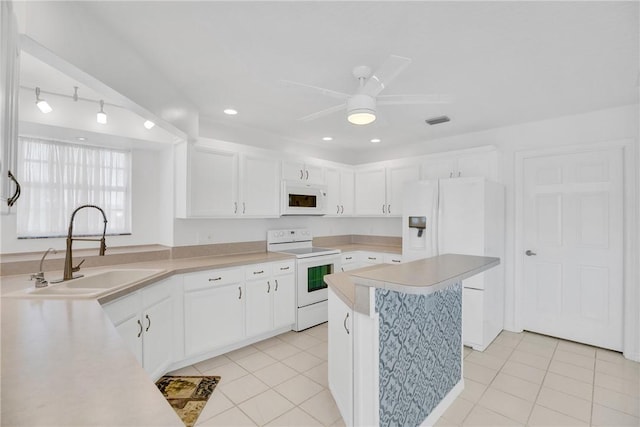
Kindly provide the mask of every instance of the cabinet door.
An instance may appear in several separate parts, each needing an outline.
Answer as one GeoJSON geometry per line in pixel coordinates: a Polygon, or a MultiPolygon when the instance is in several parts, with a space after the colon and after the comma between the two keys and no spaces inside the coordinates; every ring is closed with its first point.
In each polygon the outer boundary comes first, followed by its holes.
{"type": "Polygon", "coordinates": [[[125,320],[120,323],[115,325],[117,331],[124,341],[126,345],[141,365],[143,365],[143,349],[142,340],[143,327],[138,312],[136,315],[125,320]]]}
{"type": "Polygon", "coordinates": [[[353,425],[353,349],[352,310],[329,288],[328,297],[328,376],[329,387],[346,425],[353,425]]]}
{"type": "Polygon", "coordinates": [[[499,181],[498,160],[498,155],[497,151],[489,151],[491,152],[479,153],[458,158],[457,163],[457,172],[456,176],[463,177],[483,177],[493,181],[499,181]]]}
{"type": "Polygon", "coordinates": [[[386,179],[387,185],[386,189],[387,209],[387,214],[393,216],[402,216],[402,209],[404,193],[403,190],[405,183],[420,180],[419,165],[411,165],[409,166],[395,167],[387,169],[387,174],[386,179]]]}
{"type": "Polygon", "coordinates": [[[279,161],[267,158],[254,156],[243,156],[241,168],[241,202],[238,208],[241,215],[266,217],[269,216],[279,216],[280,198],[280,168],[279,161]]]}
{"type": "Polygon", "coordinates": [[[143,364],[144,368],[151,377],[155,379],[161,376],[172,361],[173,326],[173,304],[170,296],[149,307],[143,312],[143,324],[144,328],[143,337],[143,364]]]}
{"type": "Polygon", "coordinates": [[[341,197],[340,204],[341,206],[341,215],[353,215],[354,211],[354,172],[350,170],[342,170],[340,179],[341,197]]]}
{"type": "Polygon", "coordinates": [[[326,169],[325,174],[327,189],[327,216],[339,216],[341,211],[341,178],[339,169],[326,169]]]}
{"type": "Polygon", "coordinates": [[[236,153],[217,151],[201,147],[193,147],[190,152],[189,193],[190,216],[195,217],[228,216],[233,215],[237,209],[238,195],[238,181],[237,177],[238,157],[236,153]]]}
{"type": "Polygon", "coordinates": [[[382,216],[386,214],[385,177],[385,170],[382,168],[378,169],[356,171],[355,176],[355,215],[382,216]]]}
{"type": "Polygon", "coordinates": [[[463,288],[463,325],[462,336],[464,345],[475,347],[483,346],[483,327],[484,323],[483,312],[483,301],[484,291],[482,290],[463,288]]]}
{"type": "Polygon", "coordinates": [[[140,310],[141,302],[140,294],[136,292],[104,305],[103,309],[112,322],[127,346],[141,365],[143,364],[142,339],[143,329],[143,325],[140,318],[140,310]]]}
{"type": "Polygon", "coordinates": [[[287,161],[282,161],[282,180],[299,181],[304,181],[305,177],[305,166],[303,162],[287,161]]]}
{"type": "Polygon", "coordinates": [[[260,279],[262,280],[246,281],[246,335],[249,337],[271,330],[272,322],[271,293],[274,289],[274,284],[271,279],[260,279]]]}
{"type": "Polygon", "coordinates": [[[421,180],[429,180],[453,177],[454,173],[457,169],[456,160],[449,158],[435,158],[431,159],[427,159],[421,163],[421,180]]]}
{"type": "Polygon", "coordinates": [[[273,277],[273,329],[293,324],[295,321],[295,275],[293,274],[284,275],[273,277]]]}
{"type": "Polygon", "coordinates": [[[197,354],[238,341],[244,337],[244,292],[242,284],[233,284],[195,291],[185,292],[184,297],[185,332],[185,352],[188,357],[197,354]]]}
{"type": "Polygon", "coordinates": [[[304,180],[306,183],[317,184],[323,184],[324,182],[323,168],[320,166],[308,164],[305,164],[304,176],[304,180]]]}

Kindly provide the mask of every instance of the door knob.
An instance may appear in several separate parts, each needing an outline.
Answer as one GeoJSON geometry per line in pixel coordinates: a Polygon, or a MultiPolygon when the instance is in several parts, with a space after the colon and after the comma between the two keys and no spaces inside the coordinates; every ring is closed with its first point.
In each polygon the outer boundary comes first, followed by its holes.
{"type": "Polygon", "coordinates": [[[534,256],[538,255],[536,253],[531,251],[532,250],[527,250],[525,253],[525,255],[530,256],[534,256]]]}

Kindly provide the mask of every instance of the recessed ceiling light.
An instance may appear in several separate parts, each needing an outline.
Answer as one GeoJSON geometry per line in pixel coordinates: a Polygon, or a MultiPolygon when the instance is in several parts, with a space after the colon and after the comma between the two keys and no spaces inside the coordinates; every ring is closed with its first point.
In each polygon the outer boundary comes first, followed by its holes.
{"type": "Polygon", "coordinates": [[[84,137],[77,137],[77,140],[80,141],[86,141],[86,138],[84,137]]]}
{"type": "Polygon", "coordinates": [[[333,139],[333,138],[329,136],[326,136],[321,139],[324,141],[332,141],[333,139]]]}
{"type": "Polygon", "coordinates": [[[372,143],[377,143],[381,142],[381,139],[377,138],[374,138],[369,141],[372,143]]]}
{"type": "Polygon", "coordinates": [[[228,108],[223,111],[223,112],[228,115],[234,115],[238,114],[238,111],[234,109],[228,108]]]}
{"type": "Polygon", "coordinates": [[[146,120],[143,125],[144,125],[145,128],[149,130],[153,128],[155,125],[155,123],[149,120],[146,120]]]}

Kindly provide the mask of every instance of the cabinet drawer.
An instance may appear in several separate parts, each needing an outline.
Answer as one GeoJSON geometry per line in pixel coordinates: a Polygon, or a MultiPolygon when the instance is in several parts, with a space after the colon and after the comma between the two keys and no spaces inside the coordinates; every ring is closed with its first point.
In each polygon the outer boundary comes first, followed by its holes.
{"type": "Polygon", "coordinates": [[[342,253],[341,260],[342,265],[354,263],[358,261],[358,253],[356,252],[349,252],[345,253],[342,253]]]}
{"type": "Polygon", "coordinates": [[[270,276],[272,267],[269,263],[258,264],[252,265],[245,267],[245,280],[251,280],[265,278],[270,276]]]}
{"type": "Polygon", "coordinates": [[[289,261],[277,262],[272,264],[273,271],[273,275],[275,275],[290,274],[295,272],[295,261],[293,260],[287,260],[289,261]]]}
{"type": "Polygon", "coordinates": [[[363,263],[370,264],[378,264],[383,263],[383,254],[374,252],[362,252],[361,255],[360,259],[363,263]]]}
{"type": "Polygon", "coordinates": [[[209,287],[242,282],[244,279],[244,272],[242,268],[234,268],[232,269],[211,270],[200,272],[187,274],[184,278],[184,291],[190,291],[197,290],[209,287]]]}
{"type": "Polygon", "coordinates": [[[384,263],[391,264],[397,264],[402,263],[402,256],[398,254],[393,254],[385,253],[384,256],[384,263]]]}

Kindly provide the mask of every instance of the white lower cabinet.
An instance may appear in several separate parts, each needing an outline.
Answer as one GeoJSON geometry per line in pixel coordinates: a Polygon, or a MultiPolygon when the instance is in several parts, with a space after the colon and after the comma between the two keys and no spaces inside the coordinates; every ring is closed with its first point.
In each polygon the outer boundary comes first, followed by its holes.
{"type": "Polygon", "coordinates": [[[361,267],[359,259],[359,252],[342,252],[341,267],[342,271],[348,271],[356,269],[361,267]]]}
{"type": "Polygon", "coordinates": [[[352,326],[353,312],[329,287],[328,296],[328,376],[329,388],[347,427],[353,425],[353,385],[354,381],[353,374],[353,330],[352,326]]]}
{"type": "Polygon", "coordinates": [[[163,375],[165,371],[173,361],[174,323],[172,295],[172,279],[168,279],[104,305],[104,310],[114,324],[119,333],[136,358],[151,377],[155,379],[163,375]]]}
{"type": "Polygon", "coordinates": [[[246,275],[248,279],[246,283],[247,296],[246,303],[246,329],[247,337],[258,335],[284,326],[291,325],[295,322],[295,261],[290,261],[271,264],[263,264],[247,267],[246,275]],[[258,279],[248,280],[256,275],[265,275],[258,279]]]}
{"type": "Polygon", "coordinates": [[[280,328],[288,325],[292,325],[295,321],[296,308],[295,295],[295,263],[293,260],[274,264],[273,269],[274,291],[272,296],[273,302],[273,329],[280,328]]]}
{"type": "Polygon", "coordinates": [[[187,357],[203,353],[214,348],[223,346],[243,339],[245,335],[245,293],[243,280],[244,276],[242,268],[223,270],[216,270],[187,274],[184,278],[184,321],[185,353],[187,357]]]}
{"type": "Polygon", "coordinates": [[[271,317],[272,313],[271,304],[271,294],[272,288],[271,281],[266,279],[259,279],[246,282],[246,292],[247,290],[246,305],[247,314],[246,323],[246,332],[247,336],[254,336],[270,330],[272,321],[271,317]]]}

